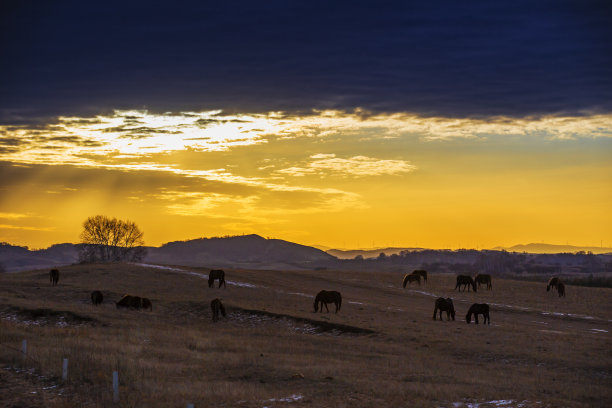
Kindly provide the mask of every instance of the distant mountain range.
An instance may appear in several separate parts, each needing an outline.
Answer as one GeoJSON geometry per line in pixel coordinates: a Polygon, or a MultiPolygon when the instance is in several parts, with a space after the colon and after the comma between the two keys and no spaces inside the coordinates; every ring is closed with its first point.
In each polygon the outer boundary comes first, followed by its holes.
{"type": "MultiPolygon", "coordinates": [[[[147,247],[148,253],[144,262],[157,264],[231,268],[286,270],[323,268],[332,268],[341,266],[340,262],[360,256],[366,259],[379,257],[381,253],[390,256],[404,251],[415,252],[424,248],[405,248],[393,247],[374,249],[348,250],[328,249],[327,251],[278,239],[269,239],[253,234],[249,235],[218,238],[204,238],[191,240],[170,242],[158,247],[147,247]]],[[[54,245],[46,249],[35,250],[0,242],[0,269],[10,272],[71,264],[78,262],[78,254],[76,245],[68,243],[54,245]]],[[[505,248],[497,247],[492,250],[505,250],[509,252],[524,252],[536,254],[551,253],[573,253],[581,251],[597,254],[612,253],[612,248],[541,244],[532,243],[505,248]]]]}

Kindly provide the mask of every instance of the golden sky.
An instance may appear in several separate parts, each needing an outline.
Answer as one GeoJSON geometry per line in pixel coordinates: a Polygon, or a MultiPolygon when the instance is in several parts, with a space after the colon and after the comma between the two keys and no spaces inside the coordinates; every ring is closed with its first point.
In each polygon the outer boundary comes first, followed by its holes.
{"type": "Polygon", "coordinates": [[[362,112],[319,111],[302,116],[273,113],[230,115],[220,111],[159,113],[117,110],[108,114],[89,117],[63,117],[44,125],[0,126],[0,241],[40,248],[63,242],[77,242],[84,219],[99,214],[135,221],[144,232],[146,244],[157,246],[165,242],[203,237],[254,233],[304,244],[343,248],[414,246],[436,248],[486,248],[534,242],[612,247],[612,115],[600,115],[470,119],[431,117],[405,114],[373,115],[362,112]]]}

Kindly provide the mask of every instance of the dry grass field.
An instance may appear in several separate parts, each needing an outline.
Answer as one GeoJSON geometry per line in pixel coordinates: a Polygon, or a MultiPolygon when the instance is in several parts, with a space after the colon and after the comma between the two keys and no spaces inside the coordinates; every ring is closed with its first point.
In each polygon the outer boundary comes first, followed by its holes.
{"type": "Polygon", "coordinates": [[[205,269],[178,267],[173,269],[127,264],[81,265],[62,268],[58,286],[51,287],[47,270],[0,275],[0,405],[7,407],[185,407],[188,402],[203,407],[612,407],[612,289],[567,286],[565,299],[546,291],[543,283],[493,279],[493,291],[454,292],[454,275],[430,275],[428,283],[401,289],[401,273],[316,271],[294,272],[226,270],[227,288],[208,288],[205,269]],[[320,289],[337,290],[344,296],[340,313],[313,314],[313,297],[320,289]],[[153,303],[153,311],[117,310],[114,303],[125,293],[149,297],[153,303]],[[465,314],[470,304],[478,302],[491,304],[491,325],[465,324],[465,314]],[[439,296],[453,298],[457,312],[456,321],[433,321],[434,299],[439,296]],[[211,320],[210,301],[216,297],[221,297],[229,313],[216,324],[211,320]],[[112,371],[120,372],[120,403],[112,403],[112,371]],[[98,289],[104,293],[104,303],[96,308],[89,300],[90,291],[98,289]],[[61,382],[61,359],[69,358],[68,383],[61,382]],[[20,351],[22,339],[27,339],[29,360],[24,365],[20,351]]]}

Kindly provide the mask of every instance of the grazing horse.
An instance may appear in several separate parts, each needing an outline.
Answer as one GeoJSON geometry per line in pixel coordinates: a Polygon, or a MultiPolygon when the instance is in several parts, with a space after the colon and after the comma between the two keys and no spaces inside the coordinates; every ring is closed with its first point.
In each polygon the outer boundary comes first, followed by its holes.
{"type": "Polygon", "coordinates": [[[51,269],[49,273],[50,278],[50,282],[51,282],[53,286],[57,285],[57,284],[59,280],[59,270],[55,269],[51,269]]]}
{"type": "Polygon", "coordinates": [[[96,290],[91,293],[91,300],[93,305],[97,306],[97,305],[102,303],[103,301],[103,295],[100,291],[96,290]]]}
{"type": "Polygon", "coordinates": [[[561,281],[560,278],[556,277],[552,277],[548,282],[546,290],[549,291],[551,287],[558,290],[558,285],[561,281]]]}
{"type": "Polygon", "coordinates": [[[482,304],[474,303],[469,309],[466,315],[466,322],[469,324],[471,321],[471,317],[473,313],[476,325],[478,323],[478,314],[482,314],[484,319],[483,324],[490,324],[489,305],[484,303],[482,304]]]}
{"type": "Polygon", "coordinates": [[[488,290],[492,290],[492,282],[491,275],[487,274],[477,274],[474,279],[475,283],[477,283],[479,289],[481,284],[486,284],[487,291],[488,290]]]}
{"type": "Polygon", "coordinates": [[[226,312],[224,307],[220,299],[216,298],[211,301],[212,318],[213,322],[217,322],[219,318],[219,312],[221,312],[222,316],[226,318],[226,312]]]}
{"type": "Polygon", "coordinates": [[[415,270],[411,273],[414,275],[417,275],[421,277],[425,283],[426,281],[427,283],[427,271],[425,270],[415,270]]]}
{"type": "Polygon", "coordinates": [[[329,291],[321,290],[316,296],[314,302],[314,312],[316,313],[319,309],[319,304],[321,304],[320,307],[322,313],[323,304],[326,308],[329,314],[329,310],[327,304],[330,303],[334,303],[336,308],[335,313],[341,308],[342,298],[340,293],[336,291],[329,291]]]}
{"type": "Polygon", "coordinates": [[[477,290],[477,288],[476,284],[471,276],[465,275],[458,275],[456,279],[456,285],[455,289],[459,289],[460,292],[462,284],[464,291],[467,285],[468,292],[470,289],[470,285],[473,289],[475,293],[477,290]]]}
{"type": "Polygon", "coordinates": [[[140,297],[136,296],[129,295],[125,294],[116,304],[117,309],[122,308],[130,308],[138,310],[142,307],[142,300],[140,297]]]}
{"type": "Polygon", "coordinates": [[[405,275],[403,281],[403,288],[405,288],[407,283],[411,283],[410,284],[414,281],[415,281],[420,284],[420,275],[418,275],[413,272],[413,273],[405,275]]]}
{"type": "Polygon", "coordinates": [[[565,286],[563,282],[559,281],[557,285],[557,288],[559,297],[565,297],[565,286]]]}
{"type": "Polygon", "coordinates": [[[150,300],[150,299],[143,297],[141,300],[141,305],[144,310],[149,309],[151,312],[152,310],[152,304],[150,300]]]}
{"type": "Polygon", "coordinates": [[[440,319],[442,322],[442,312],[446,310],[447,316],[447,320],[450,320],[450,317],[452,317],[452,320],[455,320],[455,311],[453,303],[451,298],[443,298],[441,297],[435,300],[435,307],[433,315],[433,320],[436,320],[436,315],[439,310],[440,319]]]}
{"type": "Polygon", "coordinates": [[[209,288],[213,287],[214,286],[214,282],[215,280],[219,280],[219,288],[220,288],[222,284],[225,288],[226,286],[225,277],[225,273],[224,271],[219,269],[220,270],[210,270],[209,275],[208,282],[209,288]]]}

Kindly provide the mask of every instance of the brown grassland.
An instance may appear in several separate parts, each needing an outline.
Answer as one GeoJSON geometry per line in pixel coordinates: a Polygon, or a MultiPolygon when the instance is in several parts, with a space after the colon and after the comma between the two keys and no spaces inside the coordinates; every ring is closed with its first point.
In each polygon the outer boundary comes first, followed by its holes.
{"type": "Polygon", "coordinates": [[[544,283],[493,279],[493,291],[456,292],[454,275],[430,275],[427,283],[401,288],[403,274],[376,272],[226,270],[227,288],[209,288],[203,276],[209,269],[183,268],[172,270],[132,264],[75,265],[61,268],[58,287],[50,286],[48,269],[0,275],[0,407],[185,407],[188,402],[198,407],[469,407],[611,407],[612,403],[612,289],[567,286],[565,299],[546,291],[544,283]],[[344,299],[339,313],[313,313],[313,296],[321,289],[341,291],[344,299]],[[114,302],[126,293],[148,297],[153,301],[153,312],[116,309],[114,302]],[[471,303],[490,303],[491,326],[466,324],[465,314],[471,303]],[[452,297],[457,311],[456,321],[432,320],[436,296],[452,297]],[[213,324],[209,302],[216,297],[222,298],[229,315],[213,324]],[[112,371],[120,372],[120,403],[112,403],[112,371]],[[94,307],[88,297],[94,289],[104,293],[104,304],[94,307]],[[69,358],[68,383],[60,381],[62,358],[69,358]],[[28,360],[24,364],[20,351],[22,339],[28,339],[28,360]]]}

